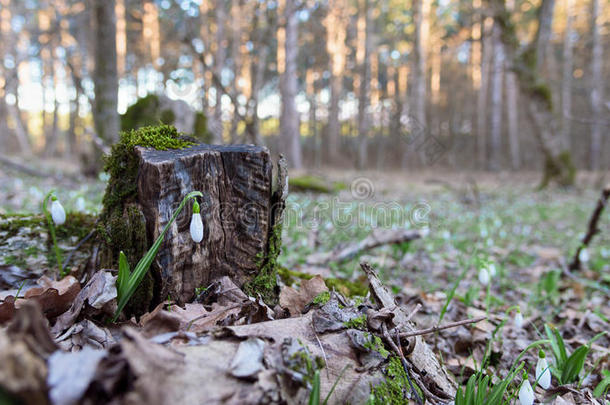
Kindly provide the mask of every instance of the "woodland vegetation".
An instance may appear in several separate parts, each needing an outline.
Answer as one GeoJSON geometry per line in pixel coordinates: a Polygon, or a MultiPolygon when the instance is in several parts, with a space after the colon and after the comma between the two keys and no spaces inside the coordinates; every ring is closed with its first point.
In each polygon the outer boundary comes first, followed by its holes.
{"type": "Polygon", "coordinates": [[[0,0],[0,404],[420,404],[607,404],[610,400],[610,227],[608,56],[610,5],[607,0],[0,0]]]}

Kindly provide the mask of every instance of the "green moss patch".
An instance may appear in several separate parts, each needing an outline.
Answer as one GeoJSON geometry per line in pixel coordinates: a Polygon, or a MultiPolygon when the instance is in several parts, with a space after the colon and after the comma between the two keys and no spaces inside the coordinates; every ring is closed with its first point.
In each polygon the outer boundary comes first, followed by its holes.
{"type": "Polygon", "coordinates": [[[289,177],[289,189],[293,191],[300,192],[329,193],[335,193],[348,187],[343,182],[329,182],[322,178],[310,175],[302,175],[304,176],[289,177]]]}
{"type": "MultiPolygon", "coordinates": [[[[386,378],[384,382],[371,388],[371,396],[366,405],[387,405],[385,404],[398,405],[408,403],[409,394],[411,390],[408,378],[400,359],[398,356],[392,356],[384,372],[386,378]]],[[[420,389],[413,383],[421,399],[423,396],[420,389]]]]}
{"type": "Polygon", "coordinates": [[[277,283],[278,269],[277,259],[281,251],[281,247],[282,223],[275,225],[269,240],[269,247],[266,254],[260,254],[258,258],[260,263],[257,276],[252,280],[244,285],[244,292],[249,295],[255,297],[259,294],[267,305],[275,305],[278,301],[278,287],[277,283]]]}

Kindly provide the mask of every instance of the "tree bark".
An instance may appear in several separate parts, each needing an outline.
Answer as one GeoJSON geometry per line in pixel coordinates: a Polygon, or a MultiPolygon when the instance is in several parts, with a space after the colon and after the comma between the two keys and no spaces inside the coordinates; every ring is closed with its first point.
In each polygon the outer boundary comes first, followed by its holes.
{"type": "Polygon", "coordinates": [[[545,3],[553,0],[543,0],[543,4],[538,14],[539,20],[538,28],[533,46],[520,50],[518,41],[503,0],[492,0],[495,21],[502,30],[501,37],[513,69],[516,73],[521,93],[527,98],[525,101],[527,114],[533,125],[535,134],[538,139],[545,158],[543,178],[539,187],[544,188],[552,181],[556,181],[560,186],[570,186],[574,184],[576,170],[572,162],[570,152],[562,147],[559,137],[559,133],[556,120],[553,113],[553,106],[551,92],[548,86],[540,76],[536,55],[542,43],[539,39],[544,33],[545,27],[552,23],[553,8],[545,7],[545,3]]]}
{"type": "Polygon", "coordinates": [[[273,230],[272,175],[272,166],[269,152],[265,148],[242,145],[221,146],[197,145],[186,149],[165,151],[136,147],[139,158],[138,185],[138,204],[144,216],[149,241],[155,240],[184,196],[191,191],[200,190],[204,195],[201,204],[201,215],[204,225],[204,238],[201,243],[193,244],[189,232],[191,213],[190,206],[184,209],[166,235],[152,268],[155,285],[155,301],[160,302],[170,295],[172,300],[182,304],[192,299],[196,288],[209,285],[211,281],[222,276],[229,276],[239,287],[256,277],[262,256],[268,252],[270,236],[278,230],[273,230]]]}
{"type": "Polygon", "coordinates": [[[519,94],[516,76],[514,72],[507,70],[505,78],[506,96],[507,123],[511,168],[518,171],[521,167],[521,158],[519,132],[519,106],[518,102],[519,94]]]}
{"type": "Polygon", "coordinates": [[[592,0],[591,10],[592,44],[592,49],[590,85],[590,100],[592,115],[590,153],[590,169],[595,171],[601,169],[602,133],[602,121],[603,94],[604,82],[602,74],[603,52],[600,31],[600,0],[592,0]]]}
{"type": "Polygon", "coordinates": [[[95,89],[95,102],[93,108],[94,122],[97,136],[110,145],[119,139],[119,116],[117,111],[118,95],[118,75],[117,68],[115,0],[93,0],[96,35],[95,52],[95,69],[93,78],[95,89]]]}
{"type": "Polygon", "coordinates": [[[413,77],[414,84],[413,107],[414,117],[422,127],[426,127],[426,53],[426,49],[428,34],[428,14],[430,6],[430,0],[415,0],[413,4],[415,18],[414,51],[415,56],[414,60],[413,77]]]}
{"type": "MultiPolygon", "coordinates": [[[[214,72],[217,78],[222,81],[222,72],[224,68],[225,60],[226,43],[225,34],[226,6],[227,2],[223,0],[217,0],[215,5],[216,17],[216,32],[215,37],[216,47],[214,61],[214,72]]],[[[213,131],[214,136],[213,143],[220,144],[223,142],[223,134],[224,132],[222,122],[222,99],[223,91],[217,86],[215,86],[215,101],[216,101],[213,118],[214,118],[214,124],[218,126],[219,131],[213,131]]]]}
{"type": "Polygon", "coordinates": [[[346,14],[347,4],[345,0],[336,0],[330,7],[328,14],[325,20],[325,25],[327,33],[327,50],[329,54],[331,66],[330,89],[330,102],[328,120],[327,137],[328,155],[327,157],[329,162],[334,162],[338,156],[341,137],[341,128],[339,120],[339,102],[342,94],[343,84],[343,74],[345,66],[346,50],[345,42],[346,38],[346,14]]]}
{"type": "Polygon", "coordinates": [[[477,162],[479,168],[485,168],[487,160],[487,124],[489,73],[492,54],[491,50],[492,44],[490,38],[490,29],[489,19],[484,19],[481,23],[481,44],[482,50],[480,74],[480,84],[477,95],[477,162]]]}
{"type": "Polygon", "coordinates": [[[278,60],[278,65],[283,64],[280,74],[281,113],[280,120],[280,136],[283,147],[289,166],[298,169],[302,168],[302,156],[300,138],[300,121],[296,106],[296,98],[298,87],[297,67],[298,43],[298,20],[296,12],[296,0],[285,0],[280,2],[282,6],[279,11],[283,13],[282,19],[285,25],[279,29],[284,31],[284,61],[278,60]]]}
{"type": "Polygon", "coordinates": [[[360,82],[358,108],[358,154],[357,165],[359,169],[364,169],[367,162],[367,143],[368,133],[370,129],[369,109],[370,101],[371,75],[371,70],[370,59],[373,46],[372,41],[372,4],[367,0],[360,0],[361,7],[358,25],[358,51],[357,56],[360,73],[360,82]]]}
{"type": "Polygon", "coordinates": [[[564,32],[563,53],[562,79],[561,88],[562,129],[561,137],[565,149],[569,150],[571,147],[571,123],[570,119],[571,115],[572,88],[573,68],[573,46],[572,42],[574,13],[573,6],[573,0],[566,0],[566,23],[564,32]]]}
{"type": "Polygon", "coordinates": [[[504,54],[503,45],[500,37],[501,33],[501,29],[498,24],[494,24],[493,29],[493,46],[494,46],[491,83],[491,115],[490,138],[490,156],[488,168],[494,171],[500,170],[501,164],[501,155],[500,155],[502,144],[502,102],[503,98],[502,91],[502,81],[504,73],[503,69],[504,65],[504,54]]]}

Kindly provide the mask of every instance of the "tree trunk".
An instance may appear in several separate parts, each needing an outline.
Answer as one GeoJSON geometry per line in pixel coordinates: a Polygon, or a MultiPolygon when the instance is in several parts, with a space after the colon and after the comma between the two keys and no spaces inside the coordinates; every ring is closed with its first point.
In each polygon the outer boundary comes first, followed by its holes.
{"type": "Polygon", "coordinates": [[[339,153],[341,130],[339,119],[339,103],[342,93],[344,67],[345,69],[346,48],[345,44],[346,38],[346,14],[347,4],[345,0],[338,0],[332,3],[325,21],[325,25],[327,33],[327,39],[326,43],[331,65],[330,90],[330,102],[328,118],[327,139],[328,162],[334,163],[339,153]]]}
{"type": "Polygon", "coordinates": [[[574,13],[573,4],[573,0],[566,0],[566,23],[564,32],[563,55],[562,78],[561,91],[562,124],[561,128],[562,132],[561,138],[565,149],[570,151],[571,147],[571,113],[573,66],[573,46],[572,42],[574,13]]]}
{"type": "Polygon", "coordinates": [[[539,69],[545,65],[545,57],[552,32],[552,25],[555,0],[543,0],[538,12],[538,29],[534,45],[535,49],[536,63],[539,69]]]}
{"type": "MultiPolygon", "coordinates": [[[[225,34],[226,6],[227,2],[223,0],[217,0],[215,5],[216,17],[216,26],[215,45],[216,47],[214,61],[214,72],[218,79],[222,81],[222,72],[224,68],[226,47],[225,34]]],[[[216,101],[213,118],[214,118],[214,122],[218,127],[220,131],[214,131],[214,136],[213,143],[220,144],[223,142],[223,135],[224,131],[222,123],[222,97],[223,93],[221,89],[216,86],[215,91],[215,101],[216,101]]]]}
{"type": "Polygon", "coordinates": [[[503,45],[500,37],[501,33],[501,28],[494,24],[493,29],[493,59],[491,79],[491,114],[490,137],[490,157],[488,166],[489,170],[498,171],[501,167],[502,131],[502,101],[503,99],[502,88],[503,90],[502,81],[504,73],[503,69],[504,65],[504,54],[503,45]]]}
{"type": "Polygon", "coordinates": [[[487,157],[487,114],[488,92],[490,69],[492,54],[491,50],[492,44],[490,40],[490,26],[489,19],[484,19],[481,23],[481,42],[482,50],[480,74],[480,84],[477,95],[477,159],[478,167],[482,169],[486,167],[487,157]]]}
{"type": "Polygon", "coordinates": [[[299,169],[302,168],[302,156],[300,140],[300,122],[298,113],[296,107],[296,100],[298,82],[297,71],[298,39],[298,19],[295,0],[284,0],[279,3],[283,6],[279,9],[283,14],[284,27],[279,28],[284,31],[284,61],[278,60],[278,66],[280,73],[281,112],[280,121],[280,136],[289,166],[299,169]]]}
{"type": "Polygon", "coordinates": [[[367,140],[370,127],[369,111],[371,79],[371,69],[370,60],[372,48],[372,4],[367,0],[360,0],[361,9],[358,24],[358,46],[357,61],[360,72],[360,81],[358,111],[358,154],[357,165],[359,169],[365,169],[367,161],[367,140]]]}
{"type": "Polygon", "coordinates": [[[430,0],[414,0],[413,6],[415,18],[414,51],[415,56],[414,60],[413,77],[414,84],[413,107],[413,114],[419,125],[425,128],[427,124],[426,117],[426,54],[425,50],[427,45],[428,31],[428,14],[430,6],[430,0]]]}
{"type": "Polygon", "coordinates": [[[95,89],[95,102],[93,108],[93,117],[97,136],[109,144],[116,142],[119,137],[119,116],[117,111],[118,93],[118,84],[115,19],[115,0],[94,0],[94,15],[96,32],[95,57],[95,69],[93,78],[95,89]]]}
{"type": "Polygon", "coordinates": [[[592,115],[590,153],[590,166],[591,170],[599,170],[601,166],[602,136],[602,122],[603,92],[604,82],[602,74],[603,52],[600,34],[600,27],[601,23],[600,18],[600,0],[592,0],[591,18],[592,36],[592,48],[590,90],[590,100],[592,115]]]}
{"type": "MultiPolygon", "coordinates": [[[[540,187],[546,187],[551,181],[555,181],[562,186],[572,186],[575,179],[575,168],[572,162],[570,152],[562,147],[556,122],[553,112],[552,96],[549,88],[540,76],[536,56],[538,48],[530,46],[520,53],[518,47],[519,43],[514,31],[505,29],[505,27],[511,27],[510,16],[505,7],[504,0],[493,0],[494,12],[494,17],[498,25],[502,30],[501,36],[517,77],[521,92],[526,98],[525,103],[527,114],[533,125],[534,131],[540,143],[545,158],[543,178],[540,187]]],[[[553,9],[544,5],[550,0],[544,0],[539,13],[539,24],[534,45],[543,46],[539,39],[545,28],[552,20],[553,9]]]]}
{"type": "Polygon", "coordinates": [[[505,86],[506,90],[507,123],[511,168],[518,171],[521,167],[521,158],[519,132],[519,106],[518,101],[519,95],[516,74],[508,69],[505,76],[506,80],[505,86]]]}

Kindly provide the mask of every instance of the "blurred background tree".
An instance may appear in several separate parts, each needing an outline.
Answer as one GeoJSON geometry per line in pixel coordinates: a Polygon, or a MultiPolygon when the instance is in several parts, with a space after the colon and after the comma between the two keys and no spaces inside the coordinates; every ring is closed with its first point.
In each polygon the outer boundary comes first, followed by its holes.
{"type": "Polygon", "coordinates": [[[610,75],[607,54],[610,6],[606,0],[567,1],[539,0],[332,0],[0,0],[0,138],[3,154],[68,158],[90,162],[119,137],[117,131],[160,122],[169,123],[207,142],[266,144],[274,153],[284,153],[294,168],[330,167],[387,170],[445,168],[465,170],[545,170],[545,180],[569,184],[576,169],[607,170],[610,166],[610,104],[605,87],[610,75]]]}

